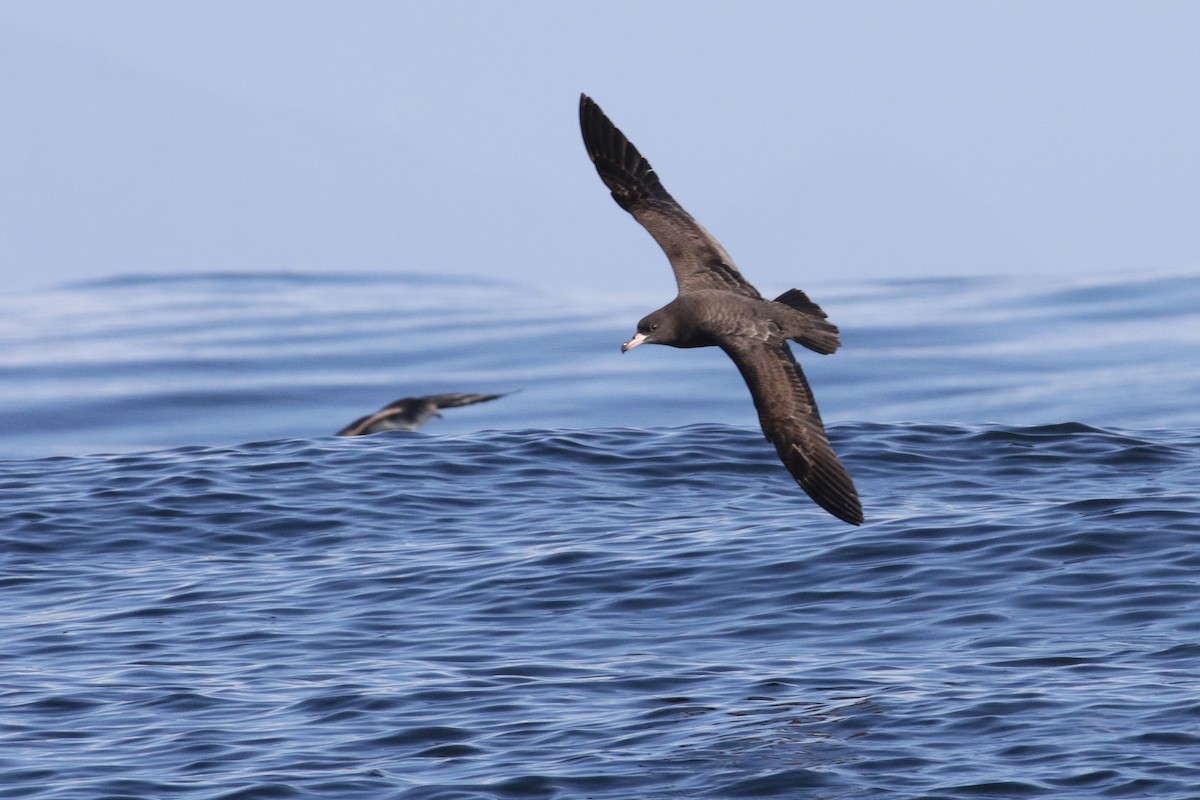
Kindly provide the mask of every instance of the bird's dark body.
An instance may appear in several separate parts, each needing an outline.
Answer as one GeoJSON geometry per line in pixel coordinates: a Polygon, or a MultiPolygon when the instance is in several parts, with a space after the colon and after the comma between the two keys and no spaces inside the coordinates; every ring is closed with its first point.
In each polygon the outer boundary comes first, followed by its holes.
{"type": "Polygon", "coordinates": [[[841,345],[838,329],[828,321],[825,312],[797,288],[768,301],[744,278],[722,246],[666,191],[650,164],[586,94],[580,100],[581,129],[588,153],[616,202],[646,228],[667,255],[679,289],[676,299],[640,320],[636,336],[622,347],[623,352],[646,342],[684,348],[719,346],[735,363],[750,390],[765,437],[774,444],[783,464],[812,499],[839,519],[858,525],[864,520],[855,484],[829,444],[813,394],[787,342],[793,340],[818,353],[831,354],[841,345]]]}
{"type": "Polygon", "coordinates": [[[374,413],[361,417],[340,430],[336,436],[358,436],[387,431],[415,431],[431,418],[440,417],[439,409],[458,407],[494,400],[504,396],[500,394],[453,393],[418,397],[407,397],[396,400],[374,413]]]}

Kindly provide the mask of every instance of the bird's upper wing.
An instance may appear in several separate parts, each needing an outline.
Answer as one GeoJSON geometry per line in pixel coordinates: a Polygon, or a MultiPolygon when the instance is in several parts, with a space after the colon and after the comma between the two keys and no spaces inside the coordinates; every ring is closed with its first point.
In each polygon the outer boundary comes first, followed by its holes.
{"type": "Polygon", "coordinates": [[[798,483],[817,504],[839,519],[857,525],[863,522],[862,506],[852,479],[830,445],[811,390],[786,341],[763,342],[741,337],[729,337],[719,344],[737,366],[749,388],[759,415],[761,427],[767,439],[774,444],[781,460],[798,483]]]}
{"type": "Polygon", "coordinates": [[[454,393],[424,397],[419,399],[432,402],[440,409],[458,407],[494,400],[506,396],[502,394],[455,393],[454,393]]]}
{"type": "Polygon", "coordinates": [[[680,206],[664,188],[650,164],[604,114],[598,105],[584,94],[580,96],[580,122],[585,146],[600,176],[610,190],[616,202],[644,226],[665,252],[673,269],[680,292],[708,289],[722,289],[757,298],[759,293],[740,273],[720,243],[680,206]]]}

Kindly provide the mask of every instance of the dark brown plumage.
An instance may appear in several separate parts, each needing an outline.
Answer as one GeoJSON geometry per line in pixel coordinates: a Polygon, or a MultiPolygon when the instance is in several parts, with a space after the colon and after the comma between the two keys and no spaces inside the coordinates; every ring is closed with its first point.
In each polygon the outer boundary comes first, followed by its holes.
{"type": "Polygon", "coordinates": [[[736,364],[752,395],[764,433],[793,477],[815,502],[837,518],[856,525],[864,520],[855,484],[829,444],[813,394],[788,344],[789,338],[822,355],[835,352],[840,345],[839,330],[826,319],[826,314],[801,291],[793,288],[771,302],[746,281],[722,246],[669,195],[647,160],[587,95],[580,95],[580,122],[585,146],[599,174],[618,204],[643,225],[666,253],[678,283],[678,297],[639,322],[636,336],[622,346],[622,353],[645,342],[681,347],[719,346],[736,364]]]}
{"type": "Polygon", "coordinates": [[[337,436],[354,436],[370,434],[390,430],[400,430],[411,431],[416,430],[432,417],[440,417],[439,409],[464,406],[497,399],[506,395],[500,394],[482,394],[455,393],[420,397],[407,397],[394,401],[378,411],[358,419],[338,432],[337,436]]]}

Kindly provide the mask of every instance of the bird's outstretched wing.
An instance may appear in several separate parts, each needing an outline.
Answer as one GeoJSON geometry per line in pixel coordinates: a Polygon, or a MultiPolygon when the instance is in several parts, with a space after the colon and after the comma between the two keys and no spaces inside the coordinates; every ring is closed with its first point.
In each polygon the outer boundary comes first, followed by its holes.
{"type": "Polygon", "coordinates": [[[587,95],[580,95],[580,122],[585,146],[600,176],[610,190],[616,202],[644,226],[665,252],[673,269],[680,292],[710,289],[723,289],[759,299],[760,294],[740,273],[720,243],[699,224],[665,189],[648,161],[587,95]]]}
{"type": "Polygon", "coordinates": [[[398,414],[390,405],[389,407],[357,419],[337,432],[335,436],[360,436],[387,429],[397,429],[408,426],[402,422],[395,425],[390,424],[398,414]]]}
{"type": "Polygon", "coordinates": [[[719,345],[735,363],[748,386],[759,415],[760,423],[765,436],[776,448],[780,459],[798,483],[817,504],[839,519],[858,526],[864,519],[861,504],[853,481],[833,450],[826,433],[812,392],[786,341],[764,342],[743,338],[730,338],[719,345]]]}
{"type": "Polygon", "coordinates": [[[425,397],[420,399],[432,402],[440,409],[459,407],[498,399],[505,396],[505,394],[452,393],[425,397]]]}

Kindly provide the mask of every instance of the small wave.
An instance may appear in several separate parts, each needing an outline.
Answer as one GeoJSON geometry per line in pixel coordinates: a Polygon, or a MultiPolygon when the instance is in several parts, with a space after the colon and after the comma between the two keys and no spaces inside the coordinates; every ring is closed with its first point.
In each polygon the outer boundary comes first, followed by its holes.
{"type": "Polygon", "coordinates": [[[727,426],[488,431],[456,436],[409,434],[265,441],[242,445],[1,462],[6,651],[22,668],[7,688],[9,761],[0,765],[3,785],[35,797],[65,786],[97,796],[128,786],[170,786],[177,797],[231,793],[317,797],[336,784],[341,796],[757,796],[817,791],[848,797],[888,793],[956,798],[1061,791],[1083,774],[1088,791],[1119,792],[1132,781],[1157,781],[1165,791],[1200,778],[1174,758],[1194,717],[1195,652],[1186,648],[1199,604],[1200,501],[1195,498],[1200,432],[1112,430],[1074,423],[1025,427],[863,423],[830,427],[867,504],[867,524],[845,527],[806,501],[755,428],[727,426]],[[65,734],[88,742],[87,760],[60,755],[65,734]]]}
{"type": "Polygon", "coordinates": [[[244,271],[212,271],[174,274],[150,273],[121,274],[61,284],[50,291],[74,290],[136,289],[146,287],[171,290],[190,291],[194,290],[236,292],[249,288],[278,286],[291,287],[363,286],[378,285],[392,287],[486,286],[515,289],[520,287],[513,282],[482,276],[448,276],[431,273],[409,272],[360,272],[326,273],[275,271],[248,272],[244,271]]]}

